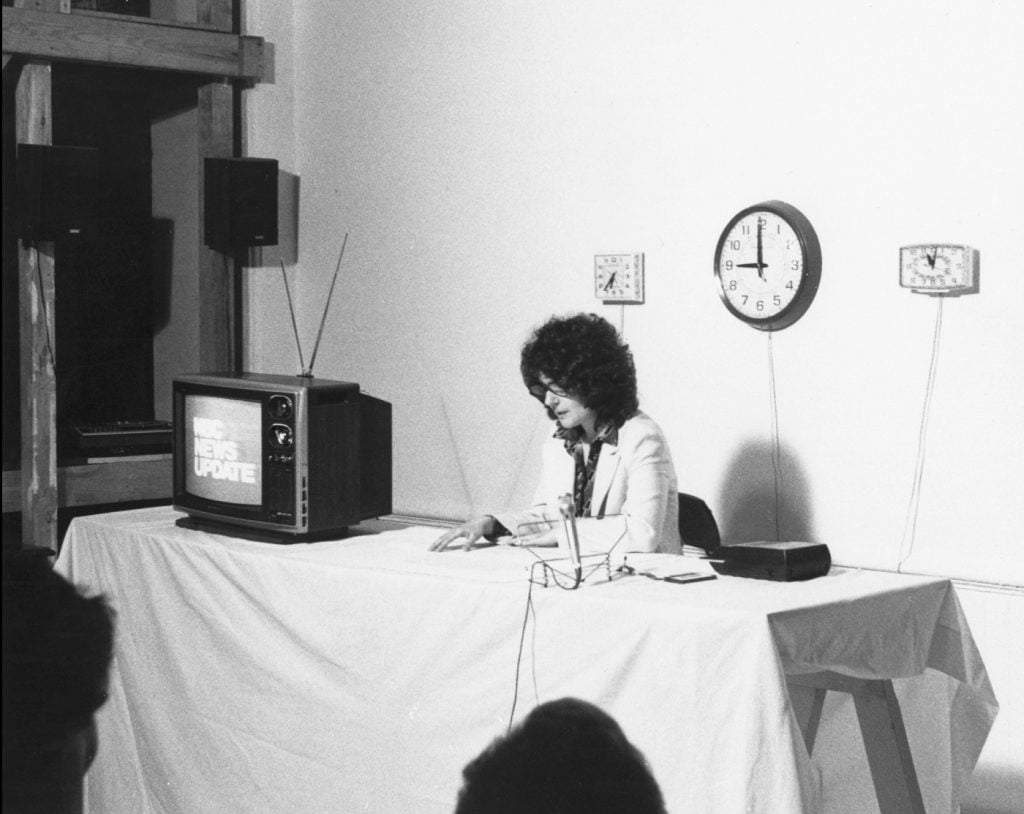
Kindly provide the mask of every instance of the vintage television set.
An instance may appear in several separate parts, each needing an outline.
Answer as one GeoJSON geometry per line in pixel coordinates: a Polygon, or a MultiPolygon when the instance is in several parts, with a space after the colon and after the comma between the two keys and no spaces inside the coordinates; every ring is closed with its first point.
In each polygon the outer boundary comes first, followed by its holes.
{"type": "Polygon", "coordinates": [[[361,392],[358,384],[296,376],[242,373],[180,375],[173,380],[173,507],[188,514],[178,524],[254,539],[284,542],[310,541],[341,536],[360,521],[392,512],[392,441],[391,404],[361,392]]]}

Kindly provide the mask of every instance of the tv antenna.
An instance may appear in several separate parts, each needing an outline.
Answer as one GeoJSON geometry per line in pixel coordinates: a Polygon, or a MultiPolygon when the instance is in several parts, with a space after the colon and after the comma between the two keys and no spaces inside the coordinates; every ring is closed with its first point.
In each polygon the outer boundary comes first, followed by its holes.
{"type": "Polygon", "coordinates": [[[299,358],[302,377],[313,378],[312,368],[315,362],[331,300],[340,269],[348,238],[347,231],[344,236],[337,263],[321,319],[316,341],[308,369],[305,365],[297,324],[283,259],[280,262],[289,308],[299,358]]]}

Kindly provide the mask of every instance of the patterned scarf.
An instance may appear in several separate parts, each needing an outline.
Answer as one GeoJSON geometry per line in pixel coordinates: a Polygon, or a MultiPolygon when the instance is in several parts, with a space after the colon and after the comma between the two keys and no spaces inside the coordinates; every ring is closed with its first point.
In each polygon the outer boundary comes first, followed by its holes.
{"type": "Polygon", "coordinates": [[[603,443],[618,444],[618,430],[614,426],[601,431],[598,436],[590,445],[589,454],[584,455],[584,445],[578,432],[558,430],[554,435],[563,441],[566,451],[574,458],[574,488],[573,495],[576,517],[591,516],[594,478],[603,443]]]}

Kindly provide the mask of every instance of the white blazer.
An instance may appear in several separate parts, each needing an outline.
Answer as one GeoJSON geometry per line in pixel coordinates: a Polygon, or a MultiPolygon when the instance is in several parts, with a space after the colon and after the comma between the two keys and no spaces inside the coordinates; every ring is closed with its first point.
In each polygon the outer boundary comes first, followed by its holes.
{"type": "MultiPolygon", "coordinates": [[[[619,428],[617,444],[603,443],[597,465],[591,505],[593,516],[575,519],[582,548],[585,553],[605,552],[615,546],[617,551],[681,553],[681,542],[678,529],[678,485],[669,447],[656,421],[638,411],[619,428]]],[[[541,477],[531,510],[496,513],[496,519],[515,534],[521,525],[557,521],[556,527],[561,529],[558,502],[559,495],[573,494],[575,463],[560,439],[552,438],[544,444],[541,477]]],[[[560,547],[565,545],[564,534],[560,532],[560,547]]]]}

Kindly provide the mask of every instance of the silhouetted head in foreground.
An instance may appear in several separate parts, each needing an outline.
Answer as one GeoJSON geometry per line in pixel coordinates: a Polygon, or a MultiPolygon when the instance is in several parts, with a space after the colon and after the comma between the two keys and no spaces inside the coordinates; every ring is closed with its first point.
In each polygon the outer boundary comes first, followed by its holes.
{"type": "Polygon", "coordinates": [[[573,698],[565,698],[538,706],[524,721],[506,736],[496,740],[463,769],[464,783],[459,795],[455,814],[665,814],[661,792],[642,754],[628,740],[615,720],[593,704],[573,698]]]}
{"type": "Polygon", "coordinates": [[[8,813],[50,812],[54,814],[74,814],[82,809],[82,780],[97,751],[94,714],[106,700],[108,673],[113,647],[113,625],[111,612],[102,597],[85,598],[73,585],[51,569],[46,550],[3,552],[3,812],[8,813]]]}

